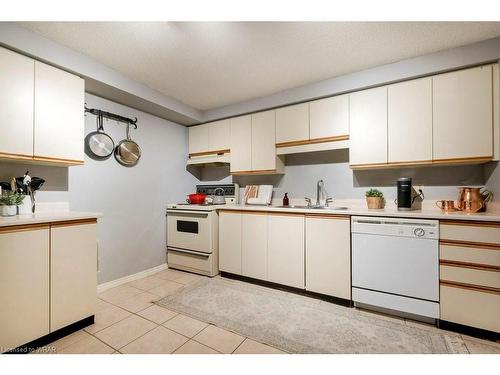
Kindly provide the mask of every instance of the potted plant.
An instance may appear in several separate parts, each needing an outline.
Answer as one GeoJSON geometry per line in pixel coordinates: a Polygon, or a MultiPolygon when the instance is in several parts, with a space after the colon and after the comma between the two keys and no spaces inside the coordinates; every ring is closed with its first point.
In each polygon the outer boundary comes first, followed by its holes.
{"type": "Polygon", "coordinates": [[[0,197],[0,216],[15,216],[17,213],[17,206],[22,203],[22,202],[25,197],[25,195],[17,193],[9,192],[4,192],[0,197]]]}
{"type": "Polygon", "coordinates": [[[384,205],[385,201],[383,195],[383,194],[380,190],[376,189],[370,189],[365,193],[368,209],[380,209],[384,208],[384,205]]]}

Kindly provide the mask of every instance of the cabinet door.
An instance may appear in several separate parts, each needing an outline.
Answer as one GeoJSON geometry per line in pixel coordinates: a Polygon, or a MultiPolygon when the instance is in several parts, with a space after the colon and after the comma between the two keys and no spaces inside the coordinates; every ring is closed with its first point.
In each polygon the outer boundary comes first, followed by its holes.
{"type": "Polygon", "coordinates": [[[304,289],[304,216],[298,215],[268,215],[268,280],[273,282],[298,288],[304,289]]]}
{"type": "Polygon", "coordinates": [[[356,165],[387,163],[387,87],[379,87],[350,94],[350,165],[356,165]]]}
{"type": "Polygon", "coordinates": [[[0,116],[1,120],[0,125],[0,156],[31,159],[33,155],[33,106],[34,84],[34,60],[6,49],[0,47],[0,116]]]}
{"type": "Polygon", "coordinates": [[[493,157],[493,146],[492,69],[491,65],[438,75],[433,77],[433,158],[437,160],[475,158],[479,157],[493,157]]]}
{"type": "Polygon", "coordinates": [[[207,124],[208,128],[209,151],[217,151],[226,150],[230,149],[230,125],[231,121],[228,119],[225,120],[217,121],[207,124]]]}
{"type": "Polygon", "coordinates": [[[388,86],[388,162],[401,162],[432,161],[432,78],[424,78],[410,81],[388,86]]]}
{"type": "Polygon", "coordinates": [[[188,128],[189,146],[189,154],[193,154],[198,153],[205,152],[209,151],[208,136],[208,127],[207,123],[202,125],[192,126],[188,128]]]}
{"type": "Polygon", "coordinates": [[[242,215],[239,213],[224,211],[219,214],[219,269],[226,272],[241,275],[242,273],[242,215]]]}
{"type": "Polygon", "coordinates": [[[276,144],[289,142],[309,140],[309,103],[303,103],[301,104],[295,105],[277,109],[276,112],[276,144]]]}
{"type": "Polygon", "coordinates": [[[51,297],[51,315],[50,331],[52,332],[95,314],[96,306],[97,268],[97,243],[96,224],[91,222],[86,224],[64,223],[56,223],[51,225],[51,297]]]}
{"type": "Polygon", "coordinates": [[[49,225],[37,225],[30,229],[15,227],[0,227],[0,352],[20,346],[49,333],[49,225]]]}
{"type": "Polygon", "coordinates": [[[263,280],[267,280],[267,251],[268,229],[268,221],[267,214],[257,213],[242,214],[242,275],[263,280]]]}
{"type": "Polygon", "coordinates": [[[347,299],[351,299],[351,267],[350,260],[351,256],[350,247],[350,221],[348,216],[340,218],[326,218],[306,217],[306,290],[341,298],[347,299]]]}
{"type": "Polygon", "coordinates": [[[35,68],[34,151],[35,159],[54,161],[82,163],[84,159],[84,81],[79,77],[48,65],[35,61],[35,68]]]}
{"type": "Polygon", "coordinates": [[[231,136],[230,151],[230,156],[231,160],[230,169],[231,172],[248,171],[252,170],[252,132],[251,115],[237,117],[231,119],[231,127],[230,132],[231,136]]]}
{"type": "Polygon", "coordinates": [[[349,98],[347,94],[310,102],[310,132],[309,136],[311,140],[316,139],[346,136],[349,134],[349,98]]]}
{"type": "Polygon", "coordinates": [[[272,170],[276,169],[275,122],[275,110],[251,114],[252,122],[252,170],[256,171],[263,170],[272,170]]]}

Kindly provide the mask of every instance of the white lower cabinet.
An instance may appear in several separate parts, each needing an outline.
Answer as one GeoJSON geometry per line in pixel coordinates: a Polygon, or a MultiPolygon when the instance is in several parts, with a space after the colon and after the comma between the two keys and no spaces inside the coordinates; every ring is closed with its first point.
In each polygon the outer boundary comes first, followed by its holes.
{"type": "Polygon", "coordinates": [[[304,289],[304,215],[276,214],[268,214],[268,280],[272,282],[304,289]]]}
{"type": "Polygon", "coordinates": [[[246,214],[242,215],[242,274],[245,276],[263,280],[267,280],[267,273],[268,233],[268,216],[264,213],[256,213],[254,214],[246,214]]]}
{"type": "Polygon", "coordinates": [[[242,214],[236,211],[222,211],[219,215],[219,268],[221,271],[240,275],[242,274],[242,214]]]}
{"type": "Polygon", "coordinates": [[[309,291],[345,299],[351,299],[351,273],[350,228],[350,216],[329,217],[325,216],[306,216],[305,222],[306,236],[305,243],[306,265],[306,279],[305,288],[309,291]]]}
{"type": "Polygon", "coordinates": [[[51,262],[50,266],[51,274],[51,290],[50,301],[51,305],[50,318],[50,332],[54,331],[93,315],[95,311],[97,299],[96,293],[97,275],[97,256],[96,229],[96,223],[82,224],[56,224],[51,225],[51,262]]]}
{"type": "Polygon", "coordinates": [[[0,228],[0,352],[4,352],[34,340],[49,333],[49,225],[39,225],[31,228],[18,226],[0,228]]]}

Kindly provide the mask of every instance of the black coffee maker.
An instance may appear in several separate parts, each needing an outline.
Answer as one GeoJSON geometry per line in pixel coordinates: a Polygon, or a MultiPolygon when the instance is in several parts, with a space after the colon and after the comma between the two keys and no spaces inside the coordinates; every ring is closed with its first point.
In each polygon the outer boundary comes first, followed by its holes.
{"type": "Polygon", "coordinates": [[[412,205],[417,197],[420,197],[423,201],[424,195],[420,188],[417,195],[413,195],[412,179],[408,177],[402,177],[397,180],[397,198],[395,202],[397,205],[397,209],[403,211],[412,209],[412,205]]]}

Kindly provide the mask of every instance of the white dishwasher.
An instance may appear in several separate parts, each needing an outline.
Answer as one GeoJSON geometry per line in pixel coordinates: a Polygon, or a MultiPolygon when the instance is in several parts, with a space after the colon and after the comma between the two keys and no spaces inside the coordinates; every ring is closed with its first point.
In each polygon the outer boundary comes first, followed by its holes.
{"type": "Polygon", "coordinates": [[[351,221],[352,243],[352,298],[354,302],[403,312],[435,319],[439,318],[439,222],[435,220],[425,220],[379,217],[360,217],[352,216],[351,221]]]}

